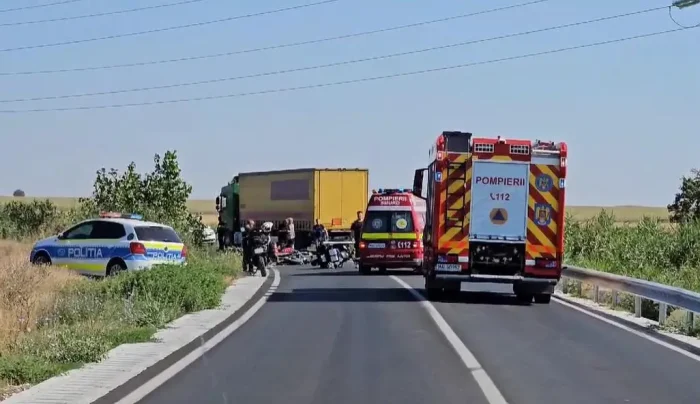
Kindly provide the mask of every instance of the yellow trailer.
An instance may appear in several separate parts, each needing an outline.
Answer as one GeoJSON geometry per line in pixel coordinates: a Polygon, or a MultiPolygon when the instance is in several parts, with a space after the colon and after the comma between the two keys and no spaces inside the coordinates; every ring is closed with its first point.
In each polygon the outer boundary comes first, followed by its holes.
{"type": "Polygon", "coordinates": [[[242,220],[253,219],[258,223],[269,221],[279,225],[286,217],[294,218],[296,237],[309,235],[316,220],[325,226],[329,233],[348,232],[357,212],[365,210],[369,198],[368,191],[369,173],[367,169],[354,168],[340,169],[326,169],[306,168],[300,169],[244,173],[239,174],[238,179],[240,206],[240,216],[242,220]]]}

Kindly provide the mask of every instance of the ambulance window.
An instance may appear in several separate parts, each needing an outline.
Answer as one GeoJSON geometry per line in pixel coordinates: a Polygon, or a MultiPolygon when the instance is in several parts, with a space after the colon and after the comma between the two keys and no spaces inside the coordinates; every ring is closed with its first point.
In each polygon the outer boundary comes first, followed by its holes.
{"type": "Polygon", "coordinates": [[[368,211],[365,219],[364,220],[363,233],[385,233],[389,232],[388,227],[387,213],[390,212],[382,211],[368,211]]]}
{"type": "Polygon", "coordinates": [[[412,211],[368,211],[364,223],[363,233],[405,233],[414,231],[414,226],[412,218],[412,211]]]}
{"type": "Polygon", "coordinates": [[[413,227],[412,212],[408,211],[402,211],[400,212],[392,212],[391,222],[392,226],[391,232],[396,232],[400,233],[405,232],[412,232],[414,231],[413,227]]]}

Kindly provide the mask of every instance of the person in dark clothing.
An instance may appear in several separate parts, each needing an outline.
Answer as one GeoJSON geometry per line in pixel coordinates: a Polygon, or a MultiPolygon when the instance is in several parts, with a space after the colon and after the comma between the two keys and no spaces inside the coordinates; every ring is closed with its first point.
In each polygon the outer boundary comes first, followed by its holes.
{"type": "Polygon", "coordinates": [[[225,224],[221,217],[219,217],[218,220],[217,230],[217,234],[219,249],[220,251],[224,250],[224,243],[225,233],[226,231],[225,224]]]}
{"type": "Polygon", "coordinates": [[[361,237],[362,230],[363,224],[363,212],[358,210],[357,215],[357,220],[352,223],[351,228],[353,233],[354,241],[354,251],[355,257],[359,257],[359,245],[361,237]]]}
{"type": "Polygon", "coordinates": [[[254,229],[255,223],[253,220],[247,220],[244,226],[242,243],[243,255],[242,259],[243,265],[243,270],[247,272],[252,272],[254,269],[252,261],[251,240],[251,236],[254,229]]]}
{"type": "Polygon", "coordinates": [[[328,239],[328,233],[324,225],[320,223],[319,219],[316,219],[315,224],[312,229],[314,242],[318,245],[318,244],[322,243],[328,239]]]}
{"type": "Polygon", "coordinates": [[[280,224],[278,228],[278,245],[282,248],[286,247],[289,237],[289,229],[288,231],[286,220],[281,223],[280,224]]]}

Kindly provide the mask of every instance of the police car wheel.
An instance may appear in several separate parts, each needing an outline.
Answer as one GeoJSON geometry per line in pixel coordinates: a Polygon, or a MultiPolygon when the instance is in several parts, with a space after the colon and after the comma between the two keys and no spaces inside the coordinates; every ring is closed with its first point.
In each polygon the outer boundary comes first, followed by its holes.
{"type": "Polygon", "coordinates": [[[33,264],[38,265],[51,265],[52,263],[50,257],[44,253],[39,253],[34,257],[33,264]]]}
{"type": "Polygon", "coordinates": [[[107,275],[110,276],[114,276],[127,269],[126,266],[123,262],[117,261],[112,261],[108,264],[107,269],[107,275]]]}

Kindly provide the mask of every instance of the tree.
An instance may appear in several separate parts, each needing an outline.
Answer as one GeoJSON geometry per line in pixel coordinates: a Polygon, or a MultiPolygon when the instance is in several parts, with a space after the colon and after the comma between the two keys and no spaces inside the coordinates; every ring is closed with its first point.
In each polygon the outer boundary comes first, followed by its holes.
{"type": "Polygon", "coordinates": [[[19,189],[18,189],[13,192],[13,197],[25,197],[25,192],[23,190],[19,189]]]}
{"type": "Polygon", "coordinates": [[[679,191],[675,196],[674,202],[667,206],[670,216],[670,221],[674,223],[685,223],[696,220],[700,220],[700,170],[696,169],[691,169],[691,175],[682,177],[682,182],[679,191]]]}
{"type": "Polygon", "coordinates": [[[203,224],[194,216],[190,213],[187,207],[187,201],[192,191],[192,187],[182,179],[177,157],[176,151],[167,151],[163,157],[157,154],[154,157],[154,171],[142,175],[137,172],[135,162],[130,163],[122,174],[114,168],[109,170],[102,168],[96,172],[97,176],[93,185],[93,192],[91,198],[80,199],[80,207],[87,215],[94,215],[101,211],[113,211],[142,214],[145,219],[170,225],[177,229],[184,237],[192,237],[192,242],[201,243],[203,224]]]}

